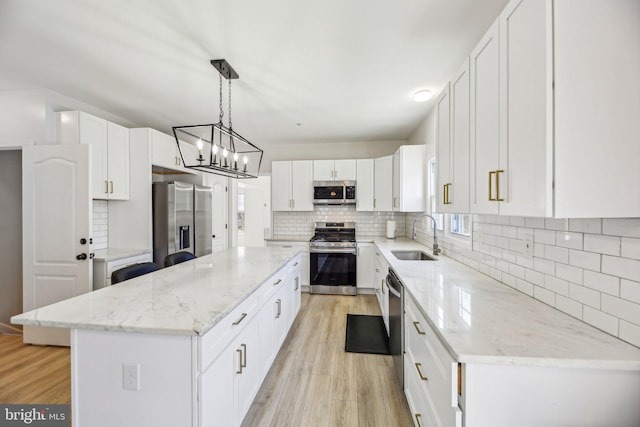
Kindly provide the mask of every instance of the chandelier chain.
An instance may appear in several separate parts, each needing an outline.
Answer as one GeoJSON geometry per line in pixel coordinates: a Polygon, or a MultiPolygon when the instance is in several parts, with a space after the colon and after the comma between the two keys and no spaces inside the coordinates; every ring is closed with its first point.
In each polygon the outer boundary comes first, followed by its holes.
{"type": "Polygon", "coordinates": [[[220,74],[219,81],[219,123],[222,124],[224,114],[223,107],[223,100],[222,95],[223,97],[222,84],[223,86],[222,78],[222,74],[220,74]]]}
{"type": "Polygon", "coordinates": [[[231,97],[232,87],[232,83],[231,79],[228,79],[228,113],[229,119],[228,117],[229,124],[229,128],[232,129],[232,122],[231,113],[232,107],[231,97]]]}

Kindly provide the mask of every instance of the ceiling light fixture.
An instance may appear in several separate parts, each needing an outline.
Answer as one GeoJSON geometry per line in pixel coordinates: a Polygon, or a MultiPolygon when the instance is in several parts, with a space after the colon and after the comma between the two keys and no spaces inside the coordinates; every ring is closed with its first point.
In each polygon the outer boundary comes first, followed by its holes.
{"type": "Polygon", "coordinates": [[[419,90],[413,94],[413,100],[416,102],[424,102],[428,100],[432,97],[432,92],[428,90],[419,90]]]}
{"type": "Polygon", "coordinates": [[[233,130],[231,115],[231,81],[240,77],[225,59],[218,59],[209,61],[220,73],[219,84],[219,122],[214,124],[179,126],[173,127],[173,131],[183,164],[187,168],[238,179],[257,178],[260,168],[263,155],[263,151],[233,130]],[[223,99],[222,95],[223,77],[228,81],[228,126],[223,125],[223,99]],[[186,148],[183,144],[189,144],[193,146],[192,150],[186,148]],[[238,165],[238,159],[242,159],[242,165],[238,165]],[[192,155],[197,152],[197,156],[192,155]]]}

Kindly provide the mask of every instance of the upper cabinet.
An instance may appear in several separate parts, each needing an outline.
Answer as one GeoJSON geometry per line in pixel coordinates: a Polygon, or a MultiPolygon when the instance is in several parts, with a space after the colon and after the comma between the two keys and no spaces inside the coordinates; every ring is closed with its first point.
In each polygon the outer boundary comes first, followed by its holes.
{"type": "Polygon", "coordinates": [[[273,161],[271,182],[272,188],[271,194],[273,211],[313,211],[313,161],[273,161]]]}
{"type": "MultiPolygon", "coordinates": [[[[393,210],[393,155],[383,157],[374,159],[374,198],[373,211],[379,211],[388,212],[393,210]]],[[[356,187],[356,193],[358,190],[356,187]]]]}
{"type": "Polygon", "coordinates": [[[437,212],[448,213],[469,213],[469,119],[470,95],[469,62],[467,58],[458,73],[454,77],[450,84],[446,86],[436,103],[437,123],[436,145],[437,153],[437,175],[438,183],[437,212]]]}
{"type": "Polygon", "coordinates": [[[393,156],[393,211],[408,212],[423,212],[425,209],[425,145],[404,145],[399,148],[393,156]]]}
{"type": "Polygon", "coordinates": [[[343,181],[347,180],[352,181],[356,180],[356,160],[346,159],[348,160],[317,160],[313,161],[313,181],[334,181],[338,180],[343,181]]]}
{"type": "Polygon", "coordinates": [[[640,3],[633,0],[606,2],[558,1],[514,0],[509,3],[493,26],[470,55],[471,96],[470,115],[470,212],[478,213],[568,218],[595,217],[640,217],[640,169],[636,166],[640,153],[640,78],[640,7],[640,3]],[[611,90],[613,80],[619,90],[611,90]]]}
{"type": "Polygon", "coordinates": [[[356,178],[356,211],[374,211],[374,178],[375,174],[374,169],[374,159],[358,159],[356,162],[357,167],[356,168],[357,173],[356,178]]]}
{"type": "Polygon", "coordinates": [[[87,144],[91,146],[91,193],[93,199],[120,200],[128,200],[130,192],[129,178],[130,174],[129,165],[130,160],[129,147],[129,130],[126,128],[80,111],[68,111],[59,113],[59,131],[58,138],[60,143],[65,144],[76,143],[87,144]]]}
{"type": "Polygon", "coordinates": [[[198,149],[194,145],[181,142],[179,150],[177,145],[175,137],[155,131],[152,136],[152,165],[185,172],[195,173],[193,170],[185,168],[181,156],[181,152],[189,164],[189,158],[194,160],[191,164],[195,163],[195,160],[198,156],[198,149]]]}

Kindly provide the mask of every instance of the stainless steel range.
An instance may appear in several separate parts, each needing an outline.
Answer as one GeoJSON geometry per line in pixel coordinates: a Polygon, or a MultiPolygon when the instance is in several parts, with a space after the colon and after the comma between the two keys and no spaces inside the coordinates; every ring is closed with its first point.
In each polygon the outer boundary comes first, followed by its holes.
{"type": "Polygon", "coordinates": [[[315,222],[315,235],[310,240],[310,283],[311,293],[325,294],[356,295],[356,274],[357,254],[355,222],[315,222]]]}

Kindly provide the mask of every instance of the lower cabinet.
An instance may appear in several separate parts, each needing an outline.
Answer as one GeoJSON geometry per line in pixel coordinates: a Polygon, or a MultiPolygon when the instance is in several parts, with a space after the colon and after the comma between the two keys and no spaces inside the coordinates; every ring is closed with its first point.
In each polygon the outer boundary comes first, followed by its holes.
{"type": "Polygon", "coordinates": [[[222,321],[200,339],[200,349],[199,353],[201,370],[199,378],[199,388],[200,396],[198,400],[201,427],[226,426],[240,426],[279,350],[300,308],[300,294],[301,256],[296,257],[264,283],[255,293],[237,307],[222,321]]]}
{"type": "Polygon", "coordinates": [[[387,332],[388,334],[389,328],[388,297],[388,289],[386,283],[386,278],[388,273],[389,265],[384,256],[376,249],[374,261],[375,266],[374,275],[374,282],[375,290],[379,305],[387,332]]]}
{"type": "Polygon", "coordinates": [[[374,288],[373,262],[374,244],[366,242],[357,242],[357,262],[356,273],[357,291],[367,288],[369,289],[374,288]]]}
{"type": "Polygon", "coordinates": [[[405,391],[415,423],[420,426],[462,427],[462,412],[458,405],[458,363],[447,351],[427,321],[411,298],[405,294],[405,351],[404,362],[405,370],[405,391]]]}
{"type": "Polygon", "coordinates": [[[283,241],[269,240],[265,243],[267,247],[295,247],[300,249],[303,251],[301,255],[300,263],[301,267],[300,285],[306,286],[310,286],[310,275],[309,271],[310,267],[309,242],[307,241],[283,241]]]}

